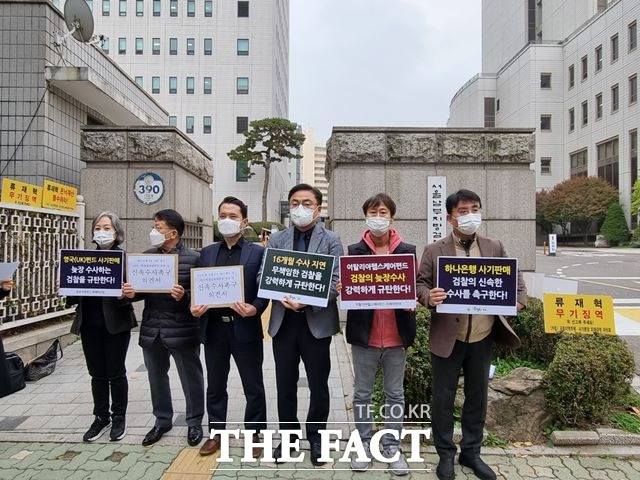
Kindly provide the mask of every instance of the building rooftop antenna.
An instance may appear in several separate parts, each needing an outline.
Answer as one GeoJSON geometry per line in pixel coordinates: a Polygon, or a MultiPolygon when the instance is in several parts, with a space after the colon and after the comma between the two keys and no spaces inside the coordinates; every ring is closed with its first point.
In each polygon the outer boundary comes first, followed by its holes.
{"type": "Polygon", "coordinates": [[[55,42],[56,46],[60,46],[66,44],[67,39],[71,36],[82,43],[86,43],[92,40],[94,29],[94,21],[92,13],[85,0],[66,0],[64,7],[64,18],[69,31],[65,35],[57,34],[55,42]]]}

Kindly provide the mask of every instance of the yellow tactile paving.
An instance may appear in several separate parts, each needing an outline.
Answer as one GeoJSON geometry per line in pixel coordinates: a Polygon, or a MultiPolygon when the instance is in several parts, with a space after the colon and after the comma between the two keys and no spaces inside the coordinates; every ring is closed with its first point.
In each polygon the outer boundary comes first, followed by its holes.
{"type": "Polygon", "coordinates": [[[217,465],[217,459],[219,456],[219,452],[213,455],[204,457],[199,454],[199,448],[184,448],[174,460],[160,480],[210,480],[217,465]]]}

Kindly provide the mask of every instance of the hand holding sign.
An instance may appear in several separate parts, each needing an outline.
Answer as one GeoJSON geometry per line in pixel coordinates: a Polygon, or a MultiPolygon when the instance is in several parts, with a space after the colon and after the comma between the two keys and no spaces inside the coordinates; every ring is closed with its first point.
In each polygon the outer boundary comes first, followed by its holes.
{"type": "Polygon", "coordinates": [[[445,290],[439,287],[435,287],[430,290],[428,297],[428,302],[430,306],[435,307],[438,305],[442,304],[447,297],[445,290]]]}

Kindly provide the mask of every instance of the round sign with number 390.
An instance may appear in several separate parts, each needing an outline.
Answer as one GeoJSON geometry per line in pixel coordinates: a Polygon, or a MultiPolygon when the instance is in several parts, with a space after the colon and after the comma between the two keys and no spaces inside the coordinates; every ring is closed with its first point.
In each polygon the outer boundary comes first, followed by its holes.
{"type": "Polygon", "coordinates": [[[151,172],[140,174],[136,180],[134,186],[134,192],[137,199],[144,204],[147,205],[153,204],[159,201],[162,197],[164,193],[164,184],[162,178],[158,175],[151,172]]]}

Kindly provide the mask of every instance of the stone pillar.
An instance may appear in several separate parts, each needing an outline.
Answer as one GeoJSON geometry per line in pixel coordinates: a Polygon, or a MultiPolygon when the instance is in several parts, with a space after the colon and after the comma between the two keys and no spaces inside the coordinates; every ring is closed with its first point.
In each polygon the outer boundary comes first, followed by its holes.
{"type": "Polygon", "coordinates": [[[131,252],[140,252],[150,248],[148,237],[154,213],[163,209],[173,208],[182,215],[187,225],[184,238],[187,245],[193,248],[200,248],[211,243],[213,238],[212,197],[211,184],[213,176],[213,168],[210,156],[181,131],[173,127],[116,127],[93,126],[83,128],[81,142],[81,160],[87,163],[82,171],[80,192],[84,197],[86,205],[86,246],[91,245],[91,223],[94,217],[104,210],[112,210],[123,220],[126,233],[125,249],[131,252]],[[149,185],[149,196],[136,195],[136,181],[141,178],[148,180],[137,183],[139,193],[141,185],[149,185]],[[158,176],[164,188],[159,186],[158,176]]]}
{"type": "Polygon", "coordinates": [[[368,197],[379,192],[387,192],[397,202],[396,227],[405,240],[417,246],[419,258],[427,241],[427,184],[429,176],[447,176],[447,196],[461,188],[473,190],[481,197],[483,206],[483,223],[478,233],[503,241],[509,255],[519,259],[520,269],[528,271],[535,271],[535,173],[531,168],[535,155],[535,138],[531,129],[433,128],[383,128],[335,127],[327,144],[326,176],[329,181],[329,215],[333,229],[340,234],[345,245],[358,241],[365,226],[361,206],[368,197]]]}

